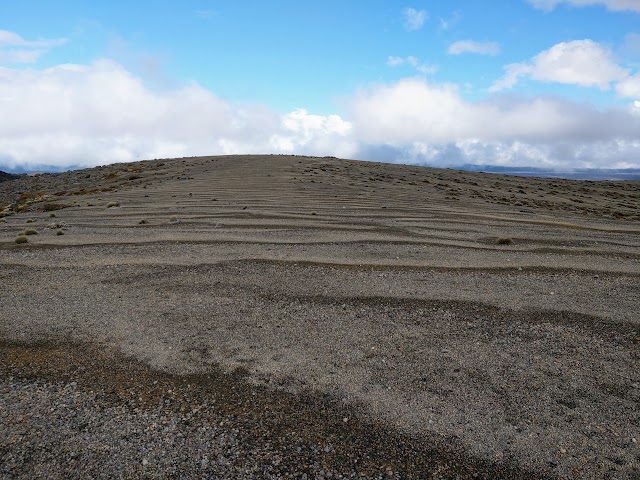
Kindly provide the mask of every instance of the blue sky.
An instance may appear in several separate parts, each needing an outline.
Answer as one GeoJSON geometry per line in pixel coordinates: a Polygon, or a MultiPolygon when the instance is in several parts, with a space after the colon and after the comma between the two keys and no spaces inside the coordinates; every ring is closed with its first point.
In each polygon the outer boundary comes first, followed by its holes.
{"type": "Polygon", "coordinates": [[[67,168],[158,157],[236,153],[295,153],[450,166],[466,163],[550,167],[640,167],[640,0],[586,0],[436,1],[328,0],[321,2],[214,0],[107,2],[22,0],[18,2],[0,2],[0,169],[67,168]]]}

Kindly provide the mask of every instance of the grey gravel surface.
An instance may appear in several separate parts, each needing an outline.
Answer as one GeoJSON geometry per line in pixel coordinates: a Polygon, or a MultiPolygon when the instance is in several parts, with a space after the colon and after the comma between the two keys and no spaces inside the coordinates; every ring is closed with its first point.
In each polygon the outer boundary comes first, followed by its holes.
{"type": "Polygon", "coordinates": [[[361,422],[357,409],[338,404],[325,395],[309,394],[294,395],[248,384],[242,380],[247,373],[239,370],[230,375],[211,368],[207,375],[175,376],[157,373],[135,361],[90,345],[56,344],[24,345],[1,343],[0,350],[5,361],[1,366],[0,439],[0,475],[4,478],[217,478],[386,479],[409,478],[534,478],[532,474],[504,466],[497,467],[449,448],[444,440],[425,442],[397,431],[390,427],[361,422]]]}
{"type": "Polygon", "coordinates": [[[43,193],[37,202],[14,206],[0,227],[0,280],[3,286],[0,331],[4,353],[13,360],[2,367],[0,409],[4,475],[82,476],[239,478],[347,476],[415,478],[638,478],[640,474],[640,316],[640,226],[637,216],[639,182],[579,182],[531,179],[336,160],[287,157],[231,157],[145,162],[0,184],[4,196],[19,199],[26,185],[43,193]],[[19,246],[12,239],[27,227],[39,231],[19,246]],[[95,419],[88,430],[74,427],[74,417],[95,419]],[[51,217],[45,205],[63,205],[51,217]],[[127,180],[130,170],[139,170],[140,179],[127,180]]]}

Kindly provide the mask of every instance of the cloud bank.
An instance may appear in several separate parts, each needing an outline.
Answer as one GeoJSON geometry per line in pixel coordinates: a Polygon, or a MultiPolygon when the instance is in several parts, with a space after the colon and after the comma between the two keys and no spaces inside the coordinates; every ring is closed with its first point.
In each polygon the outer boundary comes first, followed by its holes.
{"type": "Polygon", "coordinates": [[[0,68],[0,159],[0,165],[10,168],[33,168],[44,165],[61,167],[84,166],[149,158],[212,154],[273,152],[323,154],[330,149],[347,156],[353,153],[349,137],[350,125],[336,116],[321,117],[299,110],[282,116],[263,105],[228,104],[194,82],[177,89],[161,91],[153,90],[119,64],[108,60],[100,60],[88,65],[60,65],[46,70],[24,70],[0,68]]]}
{"type": "MultiPolygon", "coordinates": [[[[508,165],[514,166],[640,168],[640,108],[630,106],[603,110],[553,97],[527,98],[499,93],[483,101],[468,101],[454,84],[430,83],[424,77],[410,78],[361,90],[345,100],[340,115],[317,115],[303,109],[282,113],[260,104],[242,104],[226,102],[196,83],[163,90],[153,88],[119,64],[109,60],[99,60],[87,65],[61,65],[46,69],[0,68],[0,169],[69,168],[143,159],[201,155],[247,153],[290,153],[452,166],[466,163],[508,165]]],[[[621,94],[632,96],[638,93],[640,80],[637,75],[627,77],[615,85],[621,94]]],[[[594,82],[602,85],[610,76],[594,82]]]]}

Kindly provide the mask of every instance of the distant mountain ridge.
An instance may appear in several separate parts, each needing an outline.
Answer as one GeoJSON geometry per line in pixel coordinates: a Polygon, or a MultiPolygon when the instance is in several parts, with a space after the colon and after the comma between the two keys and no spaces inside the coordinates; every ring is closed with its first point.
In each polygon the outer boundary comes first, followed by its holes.
{"type": "Polygon", "coordinates": [[[640,180],[640,169],[631,168],[627,169],[587,169],[583,168],[573,169],[551,169],[532,167],[516,167],[489,165],[472,165],[468,164],[452,168],[469,171],[480,172],[530,177],[555,178],[598,181],[609,180],[640,180]]]}

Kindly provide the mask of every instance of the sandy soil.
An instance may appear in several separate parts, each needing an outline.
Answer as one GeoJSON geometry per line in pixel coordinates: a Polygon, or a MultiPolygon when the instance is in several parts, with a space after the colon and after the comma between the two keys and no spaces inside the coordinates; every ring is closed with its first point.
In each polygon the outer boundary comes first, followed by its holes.
{"type": "MultiPolygon", "coordinates": [[[[0,182],[0,198],[12,213],[0,224],[1,350],[11,360],[0,369],[5,385],[16,378],[75,378],[80,389],[117,388],[119,377],[107,373],[119,362],[139,362],[138,389],[157,378],[172,382],[215,376],[219,385],[237,382],[238,390],[282,406],[282,428],[295,428],[304,412],[308,437],[344,435],[345,465],[328,454],[323,461],[348,475],[369,444],[369,464],[359,473],[391,468],[400,478],[439,475],[448,478],[640,478],[640,182],[596,182],[528,178],[320,158],[257,156],[253,157],[210,157],[141,162],[0,182]],[[327,425],[346,415],[360,426],[340,435],[327,425]],[[36,230],[24,245],[13,239],[26,229],[36,230]],[[69,365],[87,364],[81,373],[69,365]]],[[[18,425],[6,403],[0,411],[8,433],[18,425]]],[[[200,382],[199,398],[209,396],[217,383],[200,382]]],[[[16,476],[30,465],[26,460],[11,467],[16,476]]],[[[11,453],[14,444],[5,440],[0,449],[11,453]]]]}

